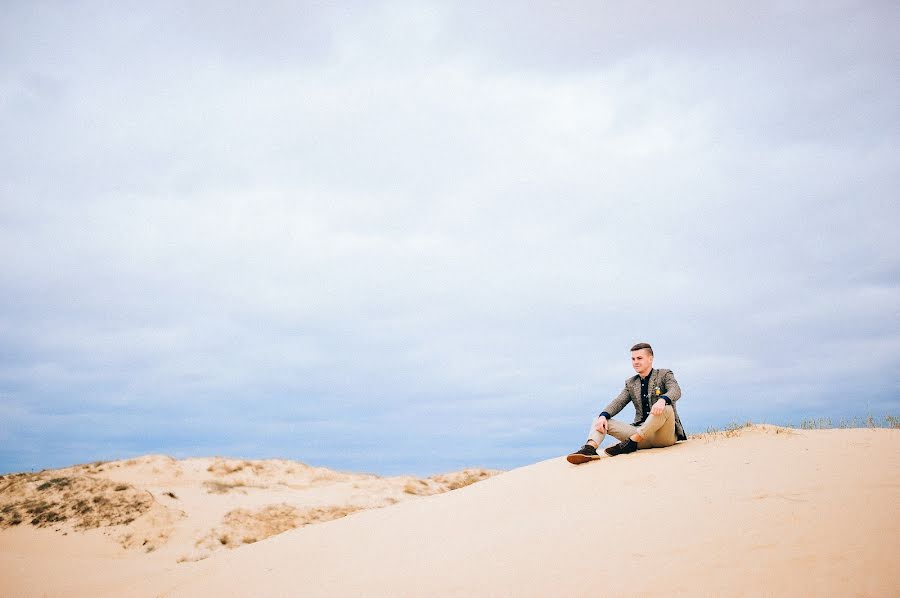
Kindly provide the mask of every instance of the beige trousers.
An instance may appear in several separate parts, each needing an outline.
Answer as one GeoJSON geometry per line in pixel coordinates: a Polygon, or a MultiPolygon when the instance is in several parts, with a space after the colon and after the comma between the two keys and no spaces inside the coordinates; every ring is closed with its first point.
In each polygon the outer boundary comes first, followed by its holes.
{"type": "MultiPolygon", "coordinates": [[[[661,415],[650,414],[645,422],[638,427],[612,419],[608,420],[608,433],[622,442],[635,434],[639,434],[643,438],[638,444],[639,449],[654,448],[660,448],[674,445],[676,442],[674,409],[668,404],[661,415]]],[[[603,434],[595,430],[596,419],[590,428],[589,440],[593,440],[599,446],[604,438],[603,434]]]]}

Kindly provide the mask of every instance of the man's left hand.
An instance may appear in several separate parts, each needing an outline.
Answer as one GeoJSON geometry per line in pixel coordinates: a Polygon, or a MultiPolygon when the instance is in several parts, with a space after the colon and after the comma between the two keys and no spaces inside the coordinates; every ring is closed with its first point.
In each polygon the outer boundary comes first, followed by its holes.
{"type": "Polygon", "coordinates": [[[664,411],[667,404],[664,399],[660,399],[654,403],[651,409],[651,415],[661,415],[664,411]]]}

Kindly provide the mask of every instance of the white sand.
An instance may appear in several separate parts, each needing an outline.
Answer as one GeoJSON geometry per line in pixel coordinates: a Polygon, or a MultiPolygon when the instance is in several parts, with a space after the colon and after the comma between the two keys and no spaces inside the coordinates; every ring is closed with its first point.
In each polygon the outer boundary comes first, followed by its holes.
{"type": "Polygon", "coordinates": [[[424,498],[499,473],[491,470],[470,469],[424,479],[407,476],[384,478],[369,474],[348,474],[285,460],[254,461],[216,458],[177,460],[165,456],[151,455],[125,461],[83,465],[31,474],[0,476],[0,596],[120,594],[119,585],[175,568],[179,563],[201,560],[220,550],[238,549],[290,529],[342,517],[350,513],[424,498]],[[45,527],[36,528],[31,521],[49,514],[45,527]]]}
{"type": "Polygon", "coordinates": [[[743,595],[892,596],[900,586],[900,574],[893,562],[900,553],[900,430],[850,430],[794,431],[758,426],[735,435],[695,439],[667,449],[650,450],[573,467],[560,457],[518,469],[452,492],[402,502],[386,508],[358,512],[341,519],[300,528],[233,550],[218,550],[202,561],[173,562],[175,536],[152,554],[118,548],[118,554],[100,542],[96,531],[62,534],[20,526],[0,533],[0,595],[256,596],[421,596],[425,595],[530,596],[686,596],[743,595]]]}

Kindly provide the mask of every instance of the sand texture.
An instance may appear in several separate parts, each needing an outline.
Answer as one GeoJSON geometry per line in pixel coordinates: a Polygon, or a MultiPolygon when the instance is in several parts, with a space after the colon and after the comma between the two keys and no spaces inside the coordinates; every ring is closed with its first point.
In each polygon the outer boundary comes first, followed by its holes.
{"type": "Polygon", "coordinates": [[[390,478],[334,472],[287,461],[173,460],[158,456],[43,473],[29,482],[22,475],[0,478],[0,504],[8,525],[14,503],[21,522],[0,532],[0,596],[750,596],[898,596],[900,573],[893,563],[900,551],[900,429],[794,430],[755,425],[735,432],[700,436],[666,449],[648,450],[577,466],[569,465],[562,456],[491,477],[489,472],[471,470],[440,479],[390,478]],[[100,508],[85,511],[85,492],[101,497],[100,508]],[[55,506],[40,509],[41,492],[55,506]]]}
{"type": "Polygon", "coordinates": [[[334,520],[350,514],[449,491],[501,473],[495,470],[469,469],[422,479],[411,476],[381,477],[375,475],[344,473],[287,460],[258,461],[217,458],[177,460],[157,454],[123,461],[85,464],[56,470],[0,476],[0,596],[86,595],[118,594],[117,579],[140,579],[181,563],[203,560],[215,552],[242,547],[298,527],[334,520]]]}

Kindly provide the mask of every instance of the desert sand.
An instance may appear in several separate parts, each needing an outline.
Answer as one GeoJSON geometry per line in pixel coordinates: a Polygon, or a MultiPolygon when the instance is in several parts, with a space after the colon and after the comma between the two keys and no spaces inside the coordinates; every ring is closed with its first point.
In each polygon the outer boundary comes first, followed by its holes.
{"type": "Polygon", "coordinates": [[[471,470],[425,480],[340,473],[288,461],[176,460],[160,456],[0,478],[0,573],[0,596],[716,596],[897,596],[900,573],[894,562],[900,552],[900,429],[792,430],[770,426],[751,426],[737,431],[700,435],[670,448],[648,450],[573,467],[561,456],[505,473],[471,470]]]}

